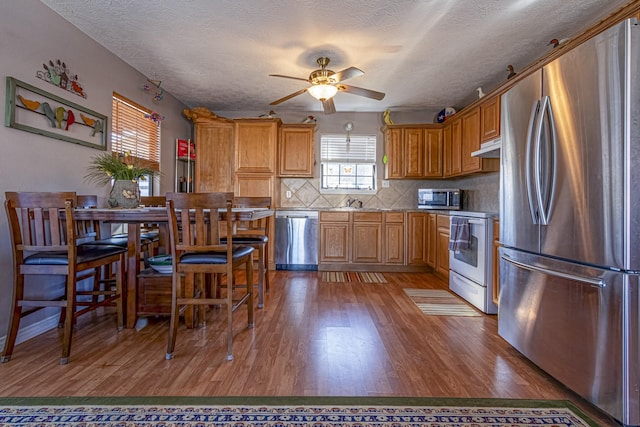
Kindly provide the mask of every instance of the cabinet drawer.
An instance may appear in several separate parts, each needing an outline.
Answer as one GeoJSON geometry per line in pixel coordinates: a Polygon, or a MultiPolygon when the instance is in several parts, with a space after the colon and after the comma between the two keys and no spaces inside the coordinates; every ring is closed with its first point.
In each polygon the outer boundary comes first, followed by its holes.
{"type": "Polygon", "coordinates": [[[388,223],[403,223],[404,221],[404,213],[402,212],[385,212],[384,215],[385,221],[388,223]]]}
{"type": "Polygon", "coordinates": [[[436,221],[438,229],[439,228],[450,228],[450,219],[449,215],[445,215],[439,214],[438,213],[436,221]]]}
{"type": "Polygon", "coordinates": [[[353,221],[356,222],[382,222],[382,212],[353,212],[353,221]]]}
{"type": "Polygon", "coordinates": [[[321,222],[349,222],[349,212],[325,211],[319,211],[319,218],[321,222]]]}

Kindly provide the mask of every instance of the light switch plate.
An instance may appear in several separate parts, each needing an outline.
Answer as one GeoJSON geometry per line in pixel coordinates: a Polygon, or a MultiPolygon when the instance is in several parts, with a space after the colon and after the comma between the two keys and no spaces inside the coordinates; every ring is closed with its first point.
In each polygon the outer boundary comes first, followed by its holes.
{"type": "Polygon", "coordinates": [[[390,185],[389,180],[382,180],[382,188],[389,188],[390,185]]]}
{"type": "Polygon", "coordinates": [[[286,198],[291,198],[292,196],[292,192],[289,190],[287,190],[286,193],[286,198]]]}

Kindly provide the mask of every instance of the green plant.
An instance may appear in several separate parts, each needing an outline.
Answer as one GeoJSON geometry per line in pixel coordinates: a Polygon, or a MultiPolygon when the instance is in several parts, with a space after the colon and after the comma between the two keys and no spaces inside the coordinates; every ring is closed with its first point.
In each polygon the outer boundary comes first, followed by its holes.
{"type": "Polygon", "coordinates": [[[152,176],[158,172],[142,164],[141,160],[131,155],[127,152],[117,155],[107,152],[105,152],[93,158],[88,169],[88,174],[84,177],[90,181],[105,185],[110,185],[113,180],[129,180],[136,182],[139,180],[146,180],[147,174],[152,176]]]}

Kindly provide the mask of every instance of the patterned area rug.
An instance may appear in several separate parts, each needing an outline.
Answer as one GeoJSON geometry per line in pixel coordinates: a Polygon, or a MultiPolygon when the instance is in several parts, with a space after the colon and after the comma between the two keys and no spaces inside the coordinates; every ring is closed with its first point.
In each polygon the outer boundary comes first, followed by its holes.
{"type": "Polygon", "coordinates": [[[351,282],[374,283],[388,283],[386,279],[382,273],[370,272],[344,272],[326,271],[322,273],[322,282],[351,282]]]}
{"type": "Polygon", "coordinates": [[[458,297],[445,290],[425,289],[413,289],[405,288],[404,291],[425,315],[454,316],[482,316],[482,314],[470,306],[458,297]]]}
{"type": "Polygon", "coordinates": [[[584,427],[597,425],[568,401],[545,401],[502,399],[360,398],[307,398],[295,397],[266,398],[254,397],[212,398],[160,397],[71,398],[0,398],[0,426],[73,426],[180,426],[184,427],[207,426],[290,426],[294,427],[311,426],[319,427],[328,426],[360,427],[365,426],[389,427],[446,426],[512,426],[533,426],[584,427]]]}

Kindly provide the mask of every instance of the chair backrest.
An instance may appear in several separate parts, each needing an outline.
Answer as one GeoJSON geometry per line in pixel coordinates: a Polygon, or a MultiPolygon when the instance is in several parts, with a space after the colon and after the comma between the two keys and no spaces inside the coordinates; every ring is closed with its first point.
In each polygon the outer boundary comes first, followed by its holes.
{"type": "MultiPolygon", "coordinates": [[[[227,192],[220,192],[216,193],[166,193],[169,222],[169,235],[174,264],[183,252],[202,252],[226,249],[230,260],[232,241],[227,245],[220,245],[220,231],[219,209],[225,209],[227,217],[231,217],[232,211],[233,193],[227,192]]],[[[226,221],[226,232],[231,235],[233,225],[231,221],[226,221]]]]}
{"type": "Polygon", "coordinates": [[[75,244],[69,245],[68,241],[75,241],[76,236],[75,223],[73,219],[73,211],[76,201],[76,192],[5,192],[5,209],[7,214],[14,257],[17,266],[21,264],[26,256],[33,252],[62,251],[69,251],[69,259],[75,259],[75,244]]]}
{"type": "MultiPolygon", "coordinates": [[[[96,220],[77,220],[76,222],[77,244],[85,243],[91,241],[100,240],[100,221],[96,220]]],[[[76,207],[84,209],[93,209],[98,207],[98,195],[76,195],[76,207]]]]}
{"type": "MultiPolygon", "coordinates": [[[[238,221],[235,225],[235,232],[237,235],[266,234],[269,227],[269,217],[267,217],[259,220],[245,221],[238,221]]],[[[271,208],[272,201],[271,197],[242,197],[238,196],[234,198],[233,207],[238,208],[271,208]]]]}

